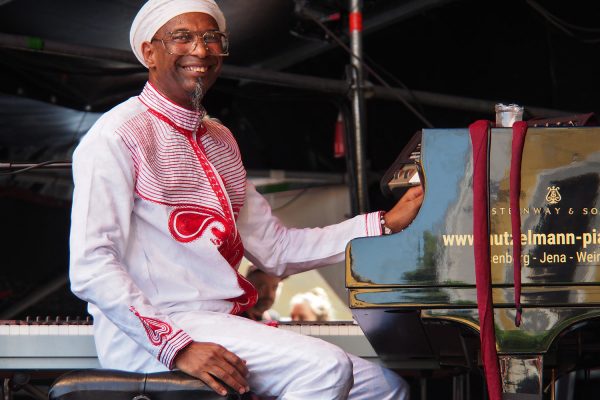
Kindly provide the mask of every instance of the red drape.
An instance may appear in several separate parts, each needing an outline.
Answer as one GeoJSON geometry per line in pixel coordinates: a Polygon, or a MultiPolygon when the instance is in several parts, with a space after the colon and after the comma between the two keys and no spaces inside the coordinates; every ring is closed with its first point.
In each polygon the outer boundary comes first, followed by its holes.
{"type": "Polygon", "coordinates": [[[516,310],[515,323],[517,327],[520,326],[522,309],[520,304],[521,286],[521,242],[520,238],[521,234],[520,203],[521,175],[521,166],[522,156],[525,138],[527,131],[527,123],[523,121],[518,121],[513,124],[512,150],[510,176],[510,196],[511,220],[513,243],[514,292],[515,306],[516,310]]]}
{"type": "Polygon", "coordinates": [[[489,206],[488,202],[489,196],[489,148],[490,122],[483,120],[472,123],[469,128],[473,152],[473,237],[478,309],[480,324],[481,353],[485,376],[490,400],[501,400],[502,391],[499,372],[494,323],[491,277],[490,250],[489,240],[490,236],[488,214],[489,206]]]}

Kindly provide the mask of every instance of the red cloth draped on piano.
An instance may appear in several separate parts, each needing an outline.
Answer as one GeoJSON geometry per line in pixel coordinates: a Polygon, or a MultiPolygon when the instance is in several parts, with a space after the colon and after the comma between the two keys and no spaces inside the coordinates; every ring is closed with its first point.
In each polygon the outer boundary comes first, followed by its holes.
{"type": "Polygon", "coordinates": [[[527,122],[522,121],[518,121],[513,124],[512,150],[510,174],[510,207],[513,211],[511,214],[511,222],[513,242],[514,289],[515,305],[516,310],[515,323],[517,327],[521,325],[521,320],[522,308],[520,303],[521,287],[521,238],[520,200],[521,178],[521,166],[522,156],[525,138],[527,131],[527,122]]]}
{"type": "Polygon", "coordinates": [[[478,309],[480,324],[481,356],[490,400],[501,400],[502,391],[499,372],[494,323],[489,240],[490,237],[488,215],[489,206],[488,201],[489,179],[488,173],[489,159],[489,147],[490,121],[481,120],[473,123],[469,128],[473,151],[473,237],[475,264],[478,309]]]}
{"type": "MultiPolygon", "coordinates": [[[[483,120],[470,124],[469,128],[473,150],[473,224],[475,264],[478,308],[480,323],[481,353],[490,400],[501,400],[502,392],[497,355],[494,322],[489,239],[490,235],[488,214],[489,206],[489,151],[491,122],[483,120]]],[[[521,165],[524,143],[527,130],[527,122],[519,121],[513,125],[512,149],[510,175],[510,208],[518,211],[511,213],[511,222],[513,241],[513,257],[515,300],[516,315],[515,323],[518,327],[521,322],[521,306],[520,302],[521,286],[521,261],[520,223],[520,191],[521,165]]]]}

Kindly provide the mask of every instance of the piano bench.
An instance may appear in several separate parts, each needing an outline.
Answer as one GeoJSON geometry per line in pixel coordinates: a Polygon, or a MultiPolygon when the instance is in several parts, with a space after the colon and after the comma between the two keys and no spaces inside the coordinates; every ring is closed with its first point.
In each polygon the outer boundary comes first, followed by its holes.
{"type": "Polygon", "coordinates": [[[49,400],[182,400],[186,399],[209,400],[241,400],[246,398],[230,390],[228,396],[224,398],[216,393],[209,387],[199,380],[179,371],[171,371],[147,374],[105,369],[87,369],[68,372],[59,377],[53,384],[49,393],[49,400]]]}

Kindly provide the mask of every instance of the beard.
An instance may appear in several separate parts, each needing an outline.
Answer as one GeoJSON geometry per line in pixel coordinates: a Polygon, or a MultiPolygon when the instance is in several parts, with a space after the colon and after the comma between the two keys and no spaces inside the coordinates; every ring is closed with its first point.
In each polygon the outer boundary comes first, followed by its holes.
{"type": "Polygon", "coordinates": [[[202,111],[202,102],[205,92],[204,84],[200,78],[197,79],[194,89],[190,96],[191,104],[195,111],[202,111]]]}

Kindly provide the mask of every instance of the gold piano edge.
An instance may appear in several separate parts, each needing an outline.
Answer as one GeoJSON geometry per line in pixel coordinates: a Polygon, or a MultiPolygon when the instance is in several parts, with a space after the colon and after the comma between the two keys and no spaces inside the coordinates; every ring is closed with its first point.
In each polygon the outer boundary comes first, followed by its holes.
{"type": "Polygon", "coordinates": [[[393,303],[377,304],[369,303],[350,297],[350,308],[396,308],[419,309],[433,308],[440,309],[446,309],[452,306],[446,303],[393,303]]]}
{"type": "Polygon", "coordinates": [[[456,316],[440,315],[432,315],[428,313],[428,310],[421,310],[421,319],[436,319],[445,320],[462,324],[467,326],[477,332],[480,332],[480,328],[479,324],[475,323],[474,321],[456,316]]]}

